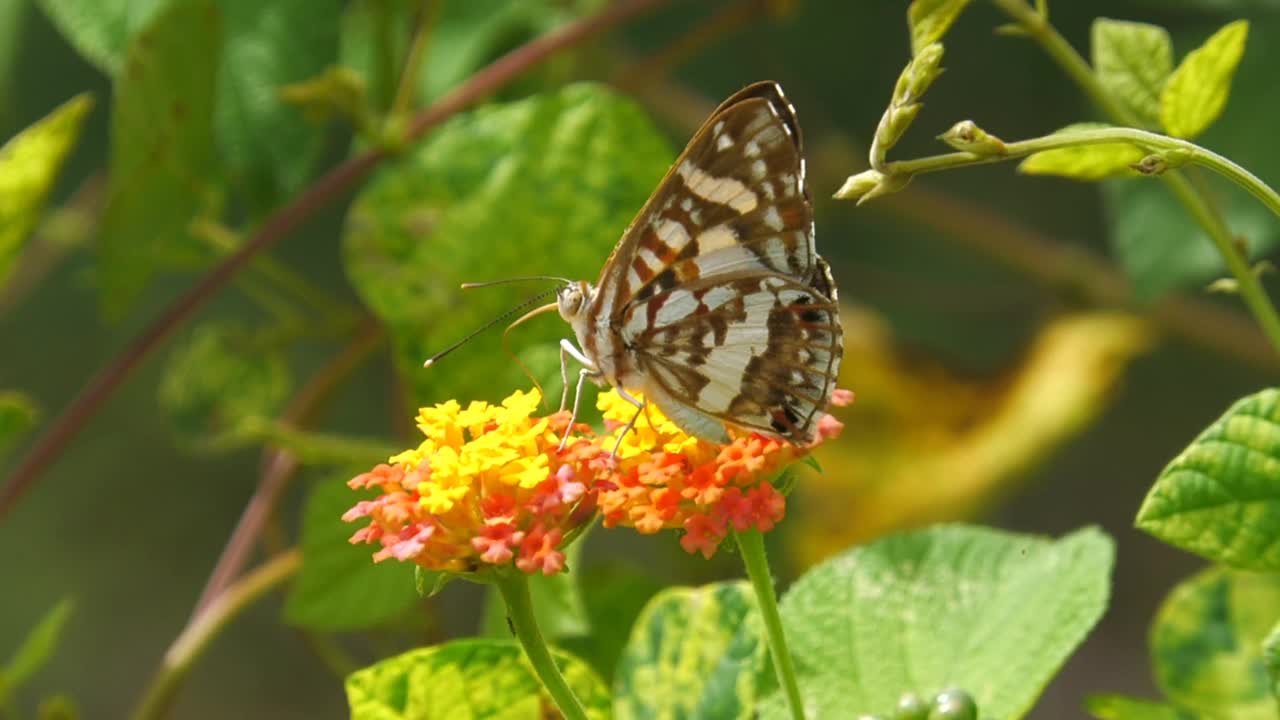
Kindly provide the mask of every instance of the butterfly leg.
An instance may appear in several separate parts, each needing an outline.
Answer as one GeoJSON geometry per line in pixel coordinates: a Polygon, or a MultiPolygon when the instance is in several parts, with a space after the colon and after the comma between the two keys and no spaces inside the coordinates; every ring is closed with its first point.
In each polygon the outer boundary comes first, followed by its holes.
{"type": "Polygon", "coordinates": [[[645,411],[647,407],[647,403],[641,403],[626,395],[624,390],[618,389],[619,394],[637,405],[637,409],[628,423],[624,427],[619,435],[612,452],[613,457],[616,457],[621,444],[627,433],[633,429],[641,413],[645,411]]]}
{"type": "Polygon", "coordinates": [[[559,446],[559,451],[564,449],[578,414],[583,386],[586,380],[599,378],[602,374],[586,356],[580,351],[567,339],[562,339],[560,344],[561,348],[562,378],[564,385],[562,396],[561,410],[563,410],[567,400],[568,382],[567,357],[571,357],[578,361],[584,366],[580,371],[574,397],[574,401],[570,420],[559,446]]]}

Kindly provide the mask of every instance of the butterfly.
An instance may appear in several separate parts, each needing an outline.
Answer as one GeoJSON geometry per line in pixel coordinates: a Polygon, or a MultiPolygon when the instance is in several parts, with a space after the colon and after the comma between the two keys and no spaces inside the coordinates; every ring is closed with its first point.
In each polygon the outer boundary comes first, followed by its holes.
{"type": "Polygon", "coordinates": [[[578,280],[557,288],[556,307],[577,338],[560,342],[565,406],[569,384],[567,357],[582,363],[572,410],[576,419],[584,379],[611,386],[638,407],[629,429],[649,401],[686,433],[714,443],[728,443],[728,427],[758,432],[802,445],[813,442],[819,420],[834,390],[843,349],[836,290],[828,265],[816,252],[812,205],[806,183],[801,134],[795,111],[776,82],[756,82],[728,98],[704,122],[620,239],[594,284],[578,280]]]}

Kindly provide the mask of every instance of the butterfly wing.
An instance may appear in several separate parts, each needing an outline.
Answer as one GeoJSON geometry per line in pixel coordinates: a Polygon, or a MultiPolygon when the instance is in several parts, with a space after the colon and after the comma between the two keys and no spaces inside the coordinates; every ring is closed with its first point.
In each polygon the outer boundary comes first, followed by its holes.
{"type": "Polygon", "coordinates": [[[786,275],[744,271],[716,276],[668,290],[632,307],[620,332],[646,382],[644,392],[675,422],[692,434],[723,436],[723,423],[783,436],[800,445],[813,441],[817,422],[835,387],[842,349],[838,310],[825,263],[818,259],[814,277],[801,281],[786,275]],[[710,425],[721,426],[717,434],[710,425]]]}
{"type": "Polygon", "coordinates": [[[611,325],[618,326],[628,306],[685,283],[709,276],[754,270],[804,277],[811,273],[816,263],[811,206],[806,187],[800,132],[793,109],[775,82],[760,82],[747,87],[723,102],[695,135],[622,238],[603,268],[591,314],[611,319],[611,325]]]}

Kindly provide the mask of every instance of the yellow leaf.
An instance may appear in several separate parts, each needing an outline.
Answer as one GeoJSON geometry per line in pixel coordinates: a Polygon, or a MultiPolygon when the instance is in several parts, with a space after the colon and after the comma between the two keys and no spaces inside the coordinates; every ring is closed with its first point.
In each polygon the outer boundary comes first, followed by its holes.
{"type": "MultiPolygon", "coordinates": [[[[1119,175],[1135,175],[1129,166],[1143,159],[1146,154],[1143,150],[1126,143],[1078,146],[1033,153],[1018,165],[1018,171],[1026,174],[1059,176],[1084,181],[1094,181],[1119,175]]],[[[1107,126],[1097,123],[1080,123],[1061,128],[1057,133],[1100,128],[1107,126]]]]}
{"type": "Polygon", "coordinates": [[[913,0],[908,10],[908,22],[910,27],[913,56],[929,45],[940,40],[968,4],[970,0],[913,0]]]}
{"type": "Polygon", "coordinates": [[[92,106],[92,97],[87,93],[82,93],[63,104],[48,115],[18,134],[0,148],[0,286],[4,283],[11,271],[22,245],[36,224],[63,162],[78,138],[83,120],[92,106]]]}
{"type": "Polygon", "coordinates": [[[1228,98],[1231,82],[1244,50],[1248,31],[1248,21],[1240,20],[1226,25],[1213,35],[1199,48],[1189,53],[1167,81],[1161,95],[1160,118],[1166,132],[1176,137],[1191,138],[1199,134],[1215,121],[1222,111],[1228,98]]]}

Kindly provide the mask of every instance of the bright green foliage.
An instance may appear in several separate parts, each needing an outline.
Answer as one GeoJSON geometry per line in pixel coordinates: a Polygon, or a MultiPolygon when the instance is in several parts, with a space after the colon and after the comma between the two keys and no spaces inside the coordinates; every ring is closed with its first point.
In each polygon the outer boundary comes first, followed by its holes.
{"type": "Polygon", "coordinates": [[[1169,78],[1163,89],[1160,101],[1160,120],[1166,131],[1175,137],[1192,138],[1198,135],[1218,118],[1226,104],[1234,74],[1243,54],[1249,27],[1248,22],[1241,20],[1226,25],[1212,36],[1199,48],[1189,53],[1169,78]]]}
{"type": "Polygon", "coordinates": [[[411,565],[397,562],[372,563],[371,556],[380,546],[348,543],[348,539],[363,523],[345,523],[340,516],[360,500],[371,498],[371,493],[353,491],[345,484],[350,474],[326,479],[313,485],[302,515],[301,545],[303,556],[302,565],[290,588],[285,607],[285,620],[291,624],[318,630],[332,631],[366,628],[390,621],[403,613],[417,601],[411,565]]]}
{"type": "Polygon", "coordinates": [[[340,13],[340,0],[226,0],[221,5],[226,15],[226,44],[218,77],[214,125],[221,153],[234,186],[243,191],[243,198],[260,211],[271,208],[284,196],[297,191],[310,174],[321,149],[321,128],[305,122],[302,111],[282,101],[279,88],[319,74],[337,59],[337,24],[327,20],[340,13]]]}
{"type": "Polygon", "coordinates": [[[1267,389],[1238,401],[1165,468],[1150,491],[1137,516],[1136,526],[1171,544],[1228,565],[1246,569],[1280,571],[1280,389],[1267,389]]]}
{"type": "MultiPolygon", "coordinates": [[[[380,662],[351,674],[346,681],[346,691],[352,720],[457,720],[485,718],[495,720],[542,720],[553,705],[529,667],[519,646],[515,643],[490,640],[459,640],[439,646],[418,649],[380,662]]],[[[601,681],[587,665],[567,654],[553,650],[553,654],[568,683],[585,707],[588,718],[610,718],[608,691],[601,681]]]]}
{"type": "MultiPolygon", "coordinates": [[[[566,570],[551,576],[536,574],[527,579],[531,602],[538,627],[544,638],[559,643],[565,638],[586,636],[593,631],[584,603],[578,569],[585,538],[580,537],[565,550],[566,570]]],[[[492,638],[510,638],[511,632],[507,623],[506,607],[501,594],[496,587],[490,587],[487,595],[482,634],[492,638]]]]}
{"type": "Polygon", "coordinates": [[[185,0],[166,10],[132,40],[123,70],[116,79],[111,132],[111,170],[101,230],[99,278],[104,307],[109,315],[119,315],[159,267],[192,264],[205,257],[187,231],[188,223],[210,200],[211,187],[207,185],[214,168],[212,117],[216,73],[221,43],[221,13],[212,0],[185,0]]]}
{"type": "Polygon", "coordinates": [[[197,328],[190,338],[171,353],[159,390],[159,404],[182,439],[193,447],[214,448],[237,443],[245,433],[247,424],[276,415],[289,393],[293,381],[288,364],[280,350],[266,338],[241,327],[224,325],[205,325],[197,328]]]}
{"type": "Polygon", "coordinates": [[[1272,696],[1280,705],[1280,621],[1279,619],[1264,641],[1262,647],[1263,662],[1268,674],[1272,696]]]}
{"type": "Polygon", "coordinates": [[[1086,708],[1092,717],[1102,720],[1198,720],[1199,716],[1186,710],[1179,709],[1165,703],[1113,694],[1102,694],[1089,697],[1086,703],[1086,708]]]}
{"type": "MultiPolygon", "coordinates": [[[[649,120],[630,102],[596,85],[572,85],[555,92],[508,104],[485,107],[451,120],[400,160],[387,164],[358,197],[348,216],[345,243],[347,269],[355,287],[392,333],[399,367],[414,388],[417,404],[449,398],[498,400],[515,387],[527,387],[529,382],[502,350],[500,332],[480,337],[428,371],[421,367],[423,359],[547,285],[521,285],[460,292],[460,282],[542,273],[596,279],[606,256],[670,164],[672,154],[649,120]]],[[[557,378],[547,389],[552,404],[559,400],[557,341],[569,331],[560,319],[548,316],[513,331],[510,345],[537,351],[521,357],[538,374],[557,378]]]]}
{"type": "Polygon", "coordinates": [[[765,668],[768,651],[755,599],[748,582],[716,583],[698,588],[669,588],[652,598],[633,626],[630,641],[620,658],[614,680],[614,716],[620,720],[662,717],[674,717],[731,719],[754,717],[758,679],[765,668]]]}
{"type": "MultiPolygon", "coordinates": [[[[434,100],[463,81],[475,71],[516,46],[600,6],[602,0],[469,0],[465,2],[448,2],[437,5],[429,42],[417,77],[416,94],[419,105],[434,100]]],[[[399,89],[394,86],[401,70],[400,60],[408,54],[414,20],[423,4],[415,0],[358,0],[348,3],[342,19],[341,57],[343,64],[355,69],[367,81],[371,100],[377,108],[386,109],[399,89]],[[382,56],[380,34],[385,39],[386,54],[382,56]]]]}
{"type": "Polygon", "coordinates": [[[940,41],[950,27],[969,3],[969,0],[912,0],[908,10],[908,23],[910,27],[913,54],[919,53],[922,49],[934,42],[940,41]]]}
{"type": "MultiPolygon", "coordinates": [[[[1129,166],[1141,160],[1147,153],[1126,142],[1113,144],[1077,146],[1044,151],[1032,154],[1022,161],[1018,167],[1019,172],[1036,175],[1055,175],[1085,181],[1092,181],[1119,175],[1135,175],[1129,166]]],[[[1076,123],[1060,129],[1057,133],[1106,128],[1111,126],[1101,123],[1076,123]]]]}
{"type": "MultiPolygon", "coordinates": [[[[1107,602],[1113,555],[1112,541],[1097,529],[1083,529],[1058,541],[967,526],[941,526],[887,538],[843,553],[808,572],[784,595],[781,608],[806,704],[814,717],[850,717],[859,712],[888,712],[903,692],[929,693],[944,687],[964,688],[972,695],[983,717],[1014,719],[1027,714],[1041,690],[1102,614],[1107,602]]],[[[776,694],[764,714],[765,718],[786,717],[784,705],[776,694]]]]}
{"type": "Polygon", "coordinates": [[[39,121],[25,129],[0,147],[0,287],[6,282],[25,241],[34,228],[65,159],[78,140],[83,122],[93,105],[92,97],[84,92],[64,103],[39,121]]]}
{"type": "Polygon", "coordinates": [[[1156,680],[1166,695],[1176,703],[1214,718],[1231,718],[1235,720],[1274,720],[1277,711],[1262,656],[1262,642],[1275,623],[1280,603],[1280,576],[1248,573],[1213,567],[1183,582],[1170,593],[1154,619],[1150,640],[1156,680]]]}
{"type": "Polygon", "coordinates": [[[1140,119],[1145,127],[1157,127],[1160,122],[1160,96],[1166,80],[1172,71],[1172,45],[1168,32],[1162,27],[1150,24],[1098,18],[1092,26],[1092,45],[1093,67],[1100,83],[1140,119]]]}
{"type": "MultiPolygon", "coordinates": [[[[1113,251],[1132,280],[1137,297],[1150,301],[1179,288],[1199,288],[1225,272],[1223,261],[1213,242],[1163,183],[1144,178],[1107,182],[1104,187],[1107,215],[1111,218],[1113,251]]],[[[1273,142],[1278,98],[1275,93],[1275,68],[1280,66],[1280,19],[1253,23],[1248,30],[1253,39],[1231,87],[1232,102],[1223,115],[1197,142],[1228,157],[1244,161],[1248,170],[1267,181],[1280,176],[1280,143],[1273,142]]],[[[1280,223],[1261,202],[1231,182],[1196,168],[1185,168],[1184,173],[1205,191],[1216,212],[1222,216],[1234,237],[1244,244],[1252,258],[1263,257],[1280,245],[1280,223]]]]}
{"type": "Polygon", "coordinates": [[[0,391],[0,455],[2,455],[37,422],[39,413],[34,403],[27,396],[17,392],[7,391],[0,391]]]}
{"type": "Polygon", "coordinates": [[[164,8],[174,4],[177,0],[36,0],[60,32],[77,51],[106,74],[114,76],[124,67],[127,49],[132,35],[150,22],[164,8]]]}
{"type": "Polygon", "coordinates": [[[56,649],[63,631],[73,609],[73,602],[69,599],[64,599],[50,609],[15,650],[9,661],[0,670],[0,708],[6,707],[11,700],[14,693],[46,664],[56,649]]]}

